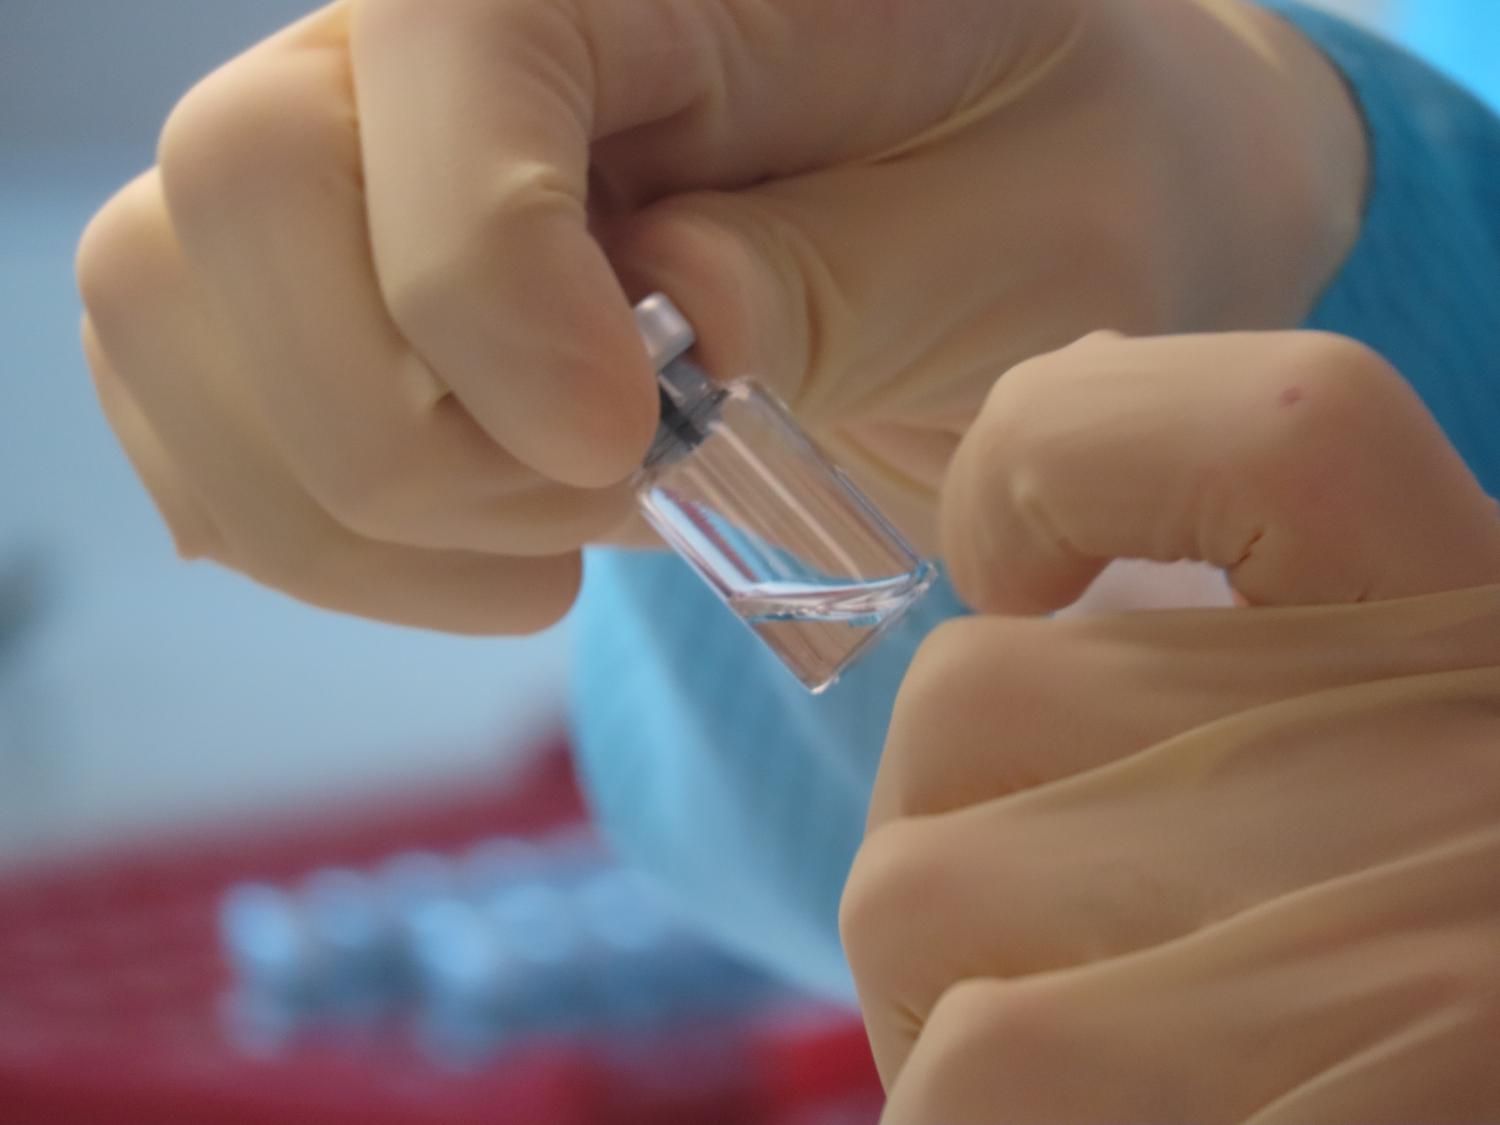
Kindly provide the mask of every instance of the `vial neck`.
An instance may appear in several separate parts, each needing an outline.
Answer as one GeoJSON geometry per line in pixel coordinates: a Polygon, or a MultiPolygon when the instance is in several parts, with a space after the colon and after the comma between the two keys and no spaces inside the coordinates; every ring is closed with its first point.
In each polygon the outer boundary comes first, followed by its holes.
{"type": "Polygon", "coordinates": [[[713,383],[701,368],[684,358],[677,358],[658,371],[658,380],[661,415],[656,437],[644,463],[646,470],[681,460],[706,439],[711,425],[717,419],[725,391],[713,383]]]}

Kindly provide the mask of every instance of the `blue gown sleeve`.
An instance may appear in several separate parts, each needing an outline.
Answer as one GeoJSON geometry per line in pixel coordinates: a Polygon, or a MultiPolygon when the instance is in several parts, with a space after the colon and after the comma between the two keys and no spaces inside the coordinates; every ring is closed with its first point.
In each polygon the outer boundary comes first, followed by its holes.
{"type": "MultiPolygon", "coordinates": [[[[857,846],[895,692],[914,651],[927,631],[964,611],[945,580],[895,635],[821,699],[809,697],[676,559],[656,553],[591,552],[578,617],[572,721],[579,770],[596,815],[621,854],[657,876],[705,926],[732,947],[813,989],[841,999],[854,995],[836,931],[839,894],[857,846]]],[[[1308,320],[1309,325],[1359,338],[1379,350],[1407,375],[1488,490],[1500,495],[1500,122],[1472,97],[1405,53],[1334,18],[1279,0],[1269,5],[1296,23],[1340,68],[1358,97],[1371,137],[1373,174],[1365,228],[1344,269],[1308,320]]]]}
{"type": "Polygon", "coordinates": [[[1343,72],[1364,111],[1372,157],[1370,200],[1362,236],[1335,283],[1311,315],[1307,326],[1342,333],[1370,344],[1405,374],[1488,491],[1500,495],[1500,119],[1476,98],[1398,48],[1326,14],[1283,0],[1263,4],[1295,22],[1343,72]]]}

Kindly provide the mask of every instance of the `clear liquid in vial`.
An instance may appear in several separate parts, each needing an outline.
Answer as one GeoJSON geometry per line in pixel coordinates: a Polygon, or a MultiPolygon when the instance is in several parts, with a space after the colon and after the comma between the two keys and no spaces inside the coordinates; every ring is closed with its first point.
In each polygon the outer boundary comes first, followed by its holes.
{"type": "Polygon", "coordinates": [[[732,609],[748,624],[755,626],[787,621],[833,623],[857,627],[874,627],[905,602],[920,582],[921,575],[903,574],[898,577],[862,583],[834,585],[785,582],[770,582],[740,593],[731,594],[727,599],[732,609]]]}
{"type": "Polygon", "coordinates": [[[814,693],[820,693],[837,681],[837,675],[900,619],[902,612],[929,586],[935,574],[926,564],[914,572],[887,579],[848,585],[768,583],[726,596],[729,606],[758,636],[776,652],[792,672],[814,693]]]}

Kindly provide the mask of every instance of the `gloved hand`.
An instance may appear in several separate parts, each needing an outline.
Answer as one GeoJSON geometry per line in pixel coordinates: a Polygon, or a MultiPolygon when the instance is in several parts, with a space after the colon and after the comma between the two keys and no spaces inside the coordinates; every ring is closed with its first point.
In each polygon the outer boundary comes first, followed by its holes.
{"type": "Polygon", "coordinates": [[[1453,1123],[1500,1120],[1500,515],[1403,381],[1372,353],[1335,337],[1292,333],[1134,341],[1100,334],[1004,376],[955,458],[943,500],[943,536],[959,590],[986,613],[1026,615],[1067,604],[1109,558],[1202,559],[1224,567],[1249,608],[1170,610],[1045,619],[992,615],[952,621],[924,646],[900,693],[861,851],[845,893],[842,928],[895,1123],[1453,1123]]]}
{"type": "Polygon", "coordinates": [[[1295,323],[1355,238],[1365,160],[1357,117],[1332,68],[1287,25],[1239,0],[943,0],[872,5],[866,0],[346,0],[319,11],[233,61],[190,93],[165,125],[157,167],[126,188],[89,227],[80,250],[86,346],[105,409],[187,556],[208,556],[312,602],[386,619],[460,631],[526,631],[560,617],[577,590],[580,545],[614,534],[632,508],[622,481],[642,459],[658,403],[626,297],[665,289],[697,325],[710,371],[766,378],[919,541],[929,539],[940,473],[998,371],[1101,326],[1141,333],[1295,323]]]}

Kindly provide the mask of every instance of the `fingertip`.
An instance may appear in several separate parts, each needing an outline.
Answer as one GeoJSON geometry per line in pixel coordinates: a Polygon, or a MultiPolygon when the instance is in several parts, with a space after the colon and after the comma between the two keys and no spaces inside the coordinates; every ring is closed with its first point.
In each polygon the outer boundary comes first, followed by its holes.
{"type": "Polygon", "coordinates": [[[592,342],[586,351],[576,353],[560,377],[566,383],[591,392],[559,395],[557,431],[572,434],[570,447],[538,448],[524,460],[556,480],[579,487],[605,487],[617,484],[639,468],[660,423],[656,378],[631,311],[631,302],[656,292],[666,293],[695,329],[695,358],[712,377],[725,381],[751,372],[785,394],[791,364],[782,361],[792,334],[786,330],[784,314],[767,295],[763,267],[744,235],[716,210],[720,202],[694,199],[659,204],[617,232],[610,242],[610,262],[597,276],[607,272],[612,299],[595,307],[570,336],[592,342]]]}
{"type": "Polygon", "coordinates": [[[526,597],[510,602],[488,629],[491,634],[519,636],[535,635],[555,626],[571,611],[581,589],[583,574],[583,555],[579,550],[566,554],[526,560],[507,560],[509,567],[520,565],[528,568],[529,574],[524,584],[528,592],[526,597]]]}
{"type": "Polygon", "coordinates": [[[796,304],[796,278],[782,270],[780,278],[768,254],[764,221],[747,202],[712,193],[697,193],[657,203],[624,225],[610,244],[614,266],[630,296],[637,299],[656,291],[667,294],[693,325],[697,337],[696,354],[706,371],[722,381],[751,373],[789,401],[794,400],[807,366],[806,332],[796,304]]]}
{"type": "Polygon", "coordinates": [[[544,287],[554,295],[541,309],[544,338],[540,340],[555,384],[541,395],[548,419],[516,428],[517,453],[537,470],[563,484],[586,489],[616,486],[641,467],[655,434],[660,415],[656,376],[625,292],[600,247],[587,233],[570,227],[558,237],[557,275],[544,287]]]}
{"type": "Polygon", "coordinates": [[[979,575],[972,605],[980,613],[1020,616],[1045,616],[1064,610],[1083,598],[1107,565],[1107,560],[1090,560],[1059,561],[1049,565],[1027,567],[1024,563],[997,561],[979,575]]]}
{"type": "Polygon", "coordinates": [[[948,480],[940,495],[938,522],[939,553],[946,567],[951,585],[962,601],[972,609],[982,612],[989,597],[982,578],[985,570],[976,541],[979,534],[974,525],[966,487],[957,484],[953,470],[958,467],[959,458],[955,457],[948,480]]]}
{"type": "Polygon", "coordinates": [[[951,585],[966,605],[979,612],[990,612],[998,600],[996,596],[993,532],[988,519],[989,507],[979,494],[982,490],[978,472],[983,468],[982,459],[976,455],[971,432],[960,444],[949,465],[939,499],[938,520],[939,550],[948,570],[951,585]]]}
{"type": "Polygon", "coordinates": [[[616,486],[641,468],[655,434],[660,416],[655,374],[626,308],[619,320],[593,335],[596,343],[587,354],[562,363],[555,373],[559,391],[537,409],[546,416],[533,419],[534,425],[518,427],[512,442],[515,454],[549,479],[574,487],[594,489],[616,486]]]}
{"type": "Polygon", "coordinates": [[[1016,518],[1029,506],[1008,480],[997,480],[998,475],[975,444],[965,442],[953,459],[940,499],[938,521],[940,549],[953,587],[963,602],[978,613],[1030,616],[1052,613],[1077,601],[1102,570],[1106,562],[1069,554],[1065,550],[1047,551],[1044,558],[1035,557],[1037,544],[1050,541],[1046,535],[1017,535],[1007,530],[1006,522],[1016,518]]]}
{"type": "Polygon", "coordinates": [[[1076,569],[1070,574],[1023,574],[1012,568],[1008,573],[1000,566],[974,570],[963,579],[955,578],[953,584],[963,602],[979,614],[1025,617],[1045,616],[1065,609],[1083,597],[1102,569],[1102,565],[1076,569]]]}
{"type": "Polygon", "coordinates": [[[656,378],[629,303],[601,248],[583,231],[565,219],[536,243],[548,268],[506,274],[497,306],[505,312],[499,332],[485,343],[506,368],[498,380],[493,371],[455,369],[459,394],[491,436],[527,465],[555,482],[584,489],[615,486],[641,467],[660,420],[656,378]]]}
{"type": "Polygon", "coordinates": [[[310,604],[331,610],[409,627],[471,637],[531,636],[551,628],[565,617],[576,600],[582,581],[582,552],[524,558],[496,556],[467,551],[428,551],[364,539],[331,526],[314,553],[300,557],[294,569],[270,568],[264,559],[251,561],[245,569],[250,576],[310,604]]]}

